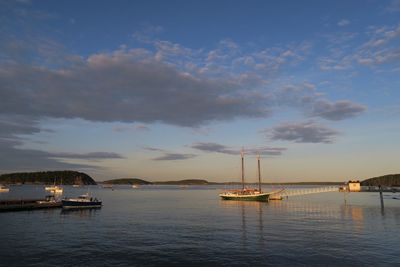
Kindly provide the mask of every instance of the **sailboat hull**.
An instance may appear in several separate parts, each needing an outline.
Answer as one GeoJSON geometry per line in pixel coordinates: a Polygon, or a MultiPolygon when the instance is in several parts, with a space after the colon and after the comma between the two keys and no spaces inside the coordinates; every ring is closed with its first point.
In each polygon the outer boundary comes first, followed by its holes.
{"type": "Polygon", "coordinates": [[[269,199],[270,194],[269,193],[253,194],[240,194],[228,193],[219,194],[221,195],[219,196],[224,200],[232,200],[251,201],[260,201],[267,202],[269,199]]]}

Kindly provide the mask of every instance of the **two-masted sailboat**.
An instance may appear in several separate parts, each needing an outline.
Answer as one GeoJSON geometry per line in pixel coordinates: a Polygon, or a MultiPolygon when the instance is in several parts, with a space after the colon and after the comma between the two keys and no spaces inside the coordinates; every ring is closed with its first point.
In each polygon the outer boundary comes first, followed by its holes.
{"type": "Polygon", "coordinates": [[[270,195],[276,194],[280,190],[269,192],[263,192],[261,188],[261,183],[260,160],[260,155],[257,156],[258,166],[258,189],[245,188],[244,175],[244,152],[242,149],[241,154],[241,175],[242,189],[229,190],[218,195],[224,200],[232,200],[255,201],[268,201],[270,195]]]}

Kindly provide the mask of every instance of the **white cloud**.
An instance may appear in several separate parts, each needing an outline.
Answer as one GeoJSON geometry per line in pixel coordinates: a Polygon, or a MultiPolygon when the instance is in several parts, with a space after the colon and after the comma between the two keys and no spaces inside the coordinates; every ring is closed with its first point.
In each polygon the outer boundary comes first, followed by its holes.
{"type": "Polygon", "coordinates": [[[338,21],[337,25],[341,27],[342,27],[346,26],[350,24],[350,21],[346,19],[340,19],[342,20],[338,21]]]}
{"type": "Polygon", "coordinates": [[[334,130],[319,124],[312,121],[300,123],[285,123],[277,126],[271,129],[272,130],[267,129],[266,131],[270,136],[272,140],[277,140],[292,141],[298,143],[333,143],[336,137],[339,133],[334,130]]]}
{"type": "Polygon", "coordinates": [[[392,0],[390,4],[389,3],[389,7],[388,5],[385,10],[388,12],[392,13],[395,12],[400,12],[400,0],[392,0]]]}

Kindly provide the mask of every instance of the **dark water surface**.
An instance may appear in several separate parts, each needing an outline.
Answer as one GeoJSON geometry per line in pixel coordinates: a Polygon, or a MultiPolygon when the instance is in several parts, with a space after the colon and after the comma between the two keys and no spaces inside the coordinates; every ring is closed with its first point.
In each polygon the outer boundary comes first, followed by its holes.
{"type": "MultiPolygon", "coordinates": [[[[381,210],[378,193],[352,193],[346,197],[346,204],[343,193],[327,193],[295,197],[282,201],[272,201],[268,203],[224,201],[218,199],[219,188],[210,186],[182,188],[171,186],[144,186],[138,189],[122,186],[114,190],[90,187],[91,194],[104,200],[102,209],[64,212],[59,209],[0,213],[0,266],[175,266],[241,266],[245,265],[266,266],[400,266],[400,205],[399,194],[385,193],[385,210],[381,210]]],[[[11,193],[0,194],[0,199],[39,197],[46,195],[42,186],[11,187],[11,193]]],[[[73,196],[85,193],[87,189],[65,186],[64,195],[73,196]]]]}

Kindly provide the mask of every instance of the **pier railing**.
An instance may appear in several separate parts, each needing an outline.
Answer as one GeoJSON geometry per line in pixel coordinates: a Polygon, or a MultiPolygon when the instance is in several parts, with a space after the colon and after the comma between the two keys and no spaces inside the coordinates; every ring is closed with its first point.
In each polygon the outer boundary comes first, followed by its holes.
{"type": "Polygon", "coordinates": [[[339,191],[339,187],[334,186],[330,186],[328,187],[309,188],[297,189],[285,189],[282,191],[276,194],[271,195],[270,199],[279,199],[286,198],[290,196],[297,196],[304,195],[321,193],[330,192],[337,192],[339,191]]]}

